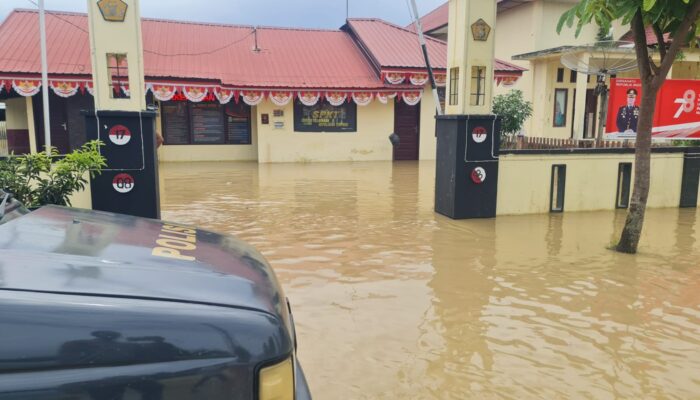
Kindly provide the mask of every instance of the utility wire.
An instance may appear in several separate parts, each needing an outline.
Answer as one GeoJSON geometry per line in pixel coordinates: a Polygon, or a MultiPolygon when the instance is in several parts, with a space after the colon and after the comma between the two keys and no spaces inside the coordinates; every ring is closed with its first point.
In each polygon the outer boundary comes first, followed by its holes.
{"type": "MultiPolygon", "coordinates": [[[[171,54],[158,52],[152,50],[144,49],[144,53],[152,54],[164,57],[195,56],[210,55],[225,49],[239,43],[243,41],[255,33],[255,29],[252,29],[249,33],[239,39],[227,44],[209,51],[202,52],[198,53],[175,53],[171,54]]],[[[69,20],[65,19],[58,15],[53,13],[47,13],[47,15],[51,16],[68,24],[85,33],[89,33],[87,30],[80,26],[75,24],[69,20]]],[[[34,5],[38,7],[38,4],[33,0],[26,0],[34,5]]]]}

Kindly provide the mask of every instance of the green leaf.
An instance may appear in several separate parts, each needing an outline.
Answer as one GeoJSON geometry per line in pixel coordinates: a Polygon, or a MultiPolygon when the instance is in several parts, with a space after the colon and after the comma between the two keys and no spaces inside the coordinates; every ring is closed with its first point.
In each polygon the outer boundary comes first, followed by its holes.
{"type": "Polygon", "coordinates": [[[645,11],[649,11],[653,8],[656,3],[656,0],[643,0],[643,10],[645,11]]]}

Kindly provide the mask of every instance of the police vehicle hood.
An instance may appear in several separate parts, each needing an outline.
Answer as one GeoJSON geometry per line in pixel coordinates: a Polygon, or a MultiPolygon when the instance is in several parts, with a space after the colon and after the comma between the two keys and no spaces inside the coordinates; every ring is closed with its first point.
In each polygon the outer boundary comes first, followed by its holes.
{"type": "Polygon", "coordinates": [[[285,298],[270,267],[259,253],[250,246],[233,237],[172,223],[118,214],[53,206],[48,206],[0,225],[0,290],[9,290],[150,299],[215,305],[263,311],[283,320],[287,318],[285,298]]]}

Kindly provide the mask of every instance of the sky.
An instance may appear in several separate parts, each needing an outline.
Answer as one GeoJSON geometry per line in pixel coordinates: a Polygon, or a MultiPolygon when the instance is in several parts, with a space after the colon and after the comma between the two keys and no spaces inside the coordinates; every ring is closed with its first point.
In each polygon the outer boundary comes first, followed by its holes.
{"type": "MultiPolygon", "coordinates": [[[[346,0],[141,0],[141,15],[145,17],[205,22],[269,26],[324,28],[336,29],[343,25],[346,15],[346,0]]],[[[371,17],[380,18],[404,26],[410,22],[407,0],[347,0],[349,4],[349,17],[371,17]]],[[[45,9],[50,10],[86,12],[86,0],[45,0],[45,9]]],[[[4,20],[11,10],[18,8],[36,8],[36,0],[0,0],[0,20],[4,20]]],[[[448,0],[416,0],[418,6],[419,14],[424,15],[448,0]]]]}

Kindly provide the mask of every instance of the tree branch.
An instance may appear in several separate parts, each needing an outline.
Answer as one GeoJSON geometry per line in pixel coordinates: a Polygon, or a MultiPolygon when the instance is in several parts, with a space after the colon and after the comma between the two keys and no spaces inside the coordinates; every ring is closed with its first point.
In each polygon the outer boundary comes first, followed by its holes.
{"type": "Polygon", "coordinates": [[[648,82],[652,77],[652,73],[650,65],[651,60],[650,60],[647,47],[645,31],[641,8],[638,8],[631,22],[631,27],[633,32],[636,56],[641,78],[643,82],[648,82]]]}
{"type": "Polygon", "coordinates": [[[659,51],[661,60],[663,60],[666,54],[666,42],[665,42],[663,33],[661,29],[658,24],[659,23],[655,23],[651,25],[653,29],[657,39],[657,46],[659,47],[659,51]]]}
{"type": "Polygon", "coordinates": [[[650,67],[653,73],[653,76],[658,76],[660,72],[660,70],[659,66],[657,66],[653,60],[653,57],[649,56],[648,60],[649,64],[650,67]]]}
{"type": "Polygon", "coordinates": [[[686,45],[690,28],[696,21],[700,12],[700,0],[694,0],[688,11],[675,32],[672,39],[672,43],[661,62],[659,75],[655,76],[656,83],[660,84],[666,77],[681,47],[686,45]]]}

